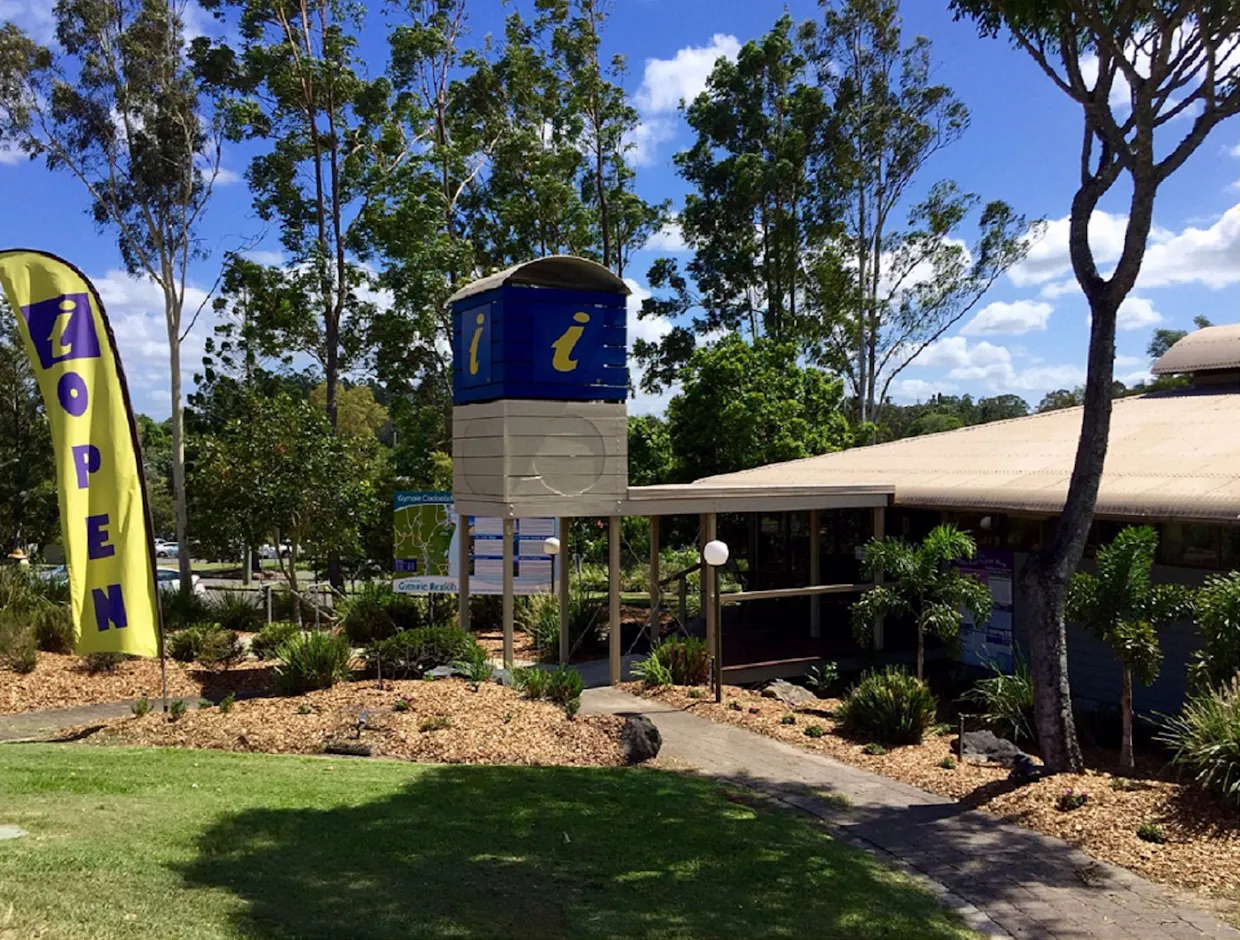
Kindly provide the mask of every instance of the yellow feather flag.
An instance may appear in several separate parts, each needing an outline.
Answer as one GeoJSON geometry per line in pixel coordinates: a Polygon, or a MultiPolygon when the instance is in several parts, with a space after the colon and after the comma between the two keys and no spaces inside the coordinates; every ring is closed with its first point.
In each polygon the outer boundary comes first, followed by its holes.
{"type": "Polygon", "coordinates": [[[115,652],[149,657],[159,655],[159,616],[152,532],[137,433],[121,364],[103,306],[94,287],[78,269],[54,256],[35,250],[0,251],[0,282],[17,319],[43,397],[54,444],[60,511],[78,653],[115,652]]]}

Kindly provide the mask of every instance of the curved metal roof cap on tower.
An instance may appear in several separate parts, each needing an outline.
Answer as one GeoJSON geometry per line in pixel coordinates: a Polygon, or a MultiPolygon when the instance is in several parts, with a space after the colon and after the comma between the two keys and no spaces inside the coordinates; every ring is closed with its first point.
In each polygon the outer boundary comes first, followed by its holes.
{"type": "Polygon", "coordinates": [[[476,280],[457,291],[448,299],[450,303],[505,285],[587,290],[616,293],[626,295],[632,293],[624,281],[604,266],[581,257],[556,255],[525,262],[476,280]]]}
{"type": "Polygon", "coordinates": [[[1201,328],[1187,335],[1175,343],[1151,368],[1152,375],[1161,375],[1235,369],[1240,367],[1240,323],[1201,328]]]}

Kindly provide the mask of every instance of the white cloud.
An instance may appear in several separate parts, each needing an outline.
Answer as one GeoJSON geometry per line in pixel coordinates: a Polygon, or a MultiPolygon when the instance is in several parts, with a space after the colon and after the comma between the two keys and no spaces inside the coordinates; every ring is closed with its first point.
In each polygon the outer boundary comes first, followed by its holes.
{"type": "Polygon", "coordinates": [[[715,34],[708,45],[701,47],[683,47],[670,59],[646,59],[643,80],[634,98],[638,107],[642,112],[656,113],[674,112],[679,106],[681,101],[690,102],[705,89],[710,72],[719,58],[736,59],[741,45],[735,35],[715,34]]]}
{"type": "MultiPolygon", "coordinates": [[[[1240,266],[1235,261],[1240,255],[1240,204],[1229,209],[1208,228],[1187,227],[1178,233],[1155,225],[1151,231],[1137,285],[1141,288],[1154,288],[1186,283],[1197,283],[1215,289],[1240,282],[1240,266]]],[[[1033,243],[1026,260],[1009,271],[1011,282],[1021,287],[1044,284],[1040,296],[1047,300],[1077,292],[1074,279],[1062,280],[1072,269],[1068,246],[1069,219],[1065,217],[1049,223],[1042,238],[1033,243]]],[[[1107,276],[1107,267],[1117,261],[1122,251],[1127,216],[1098,211],[1090,219],[1089,238],[1096,262],[1107,276]]]]}
{"type": "Polygon", "coordinates": [[[919,379],[897,379],[891,384],[890,395],[898,401],[915,402],[923,401],[936,394],[954,392],[958,387],[953,383],[945,381],[930,381],[919,379]]]}
{"type": "Polygon", "coordinates": [[[54,16],[55,0],[0,0],[0,22],[12,22],[35,41],[45,45],[51,43],[55,37],[55,20],[54,16]]]}
{"type": "Polygon", "coordinates": [[[1073,277],[1062,281],[1046,283],[1039,292],[1039,297],[1048,300],[1057,299],[1064,296],[1082,293],[1078,282],[1073,277]]]}
{"type": "MultiPolygon", "coordinates": [[[[1038,364],[1019,370],[1013,366],[1012,353],[1008,348],[983,341],[970,344],[965,337],[957,336],[934,343],[912,363],[916,366],[947,369],[944,375],[946,383],[981,382],[989,395],[1011,392],[1034,395],[1042,394],[1054,388],[1073,387],[1084,382],[1084,369],[1074,365],[1048,365],[1038,364]]],[[[950,386],[941,381],[926,383],[925,389],[943,390],[950,386]]],[[[923,390],[923,386],[910,386],[914,390],[923,390]]]]}
{"type": "Polygon", "coordinates": [[[675,252],[683,252],[688,250],[681,227],[678,222],[672,221],[663,226],[649,238],[643,246],[644,250],[675,252]]]}
{"type": "Polygon", "coordinates": [[[1147,360],[1143,357],[1123,355],[1117,355],[1114,359],[1114,363],[1115,367],[1120,368],[1129,367],[1144,364],[1147,360]]]}
{"type": "Polygon", "coordinates": [[[1117,313],[1117,329],[1130,331],[1147,329],[1162,322],[1163,317],[1156,311],[1152,302],[1146,298],[1134,296],[1129,296],[1121,304],[1117,313]]]}
{"type": "Polygon", "coordinates": [[[234,185],[242,180],[242,175],[236,171],[220,166],[215,174],[214,185],[219,187],[234,185]]]}
{"type": "Polygon", "coordinates": [[[987,305],[959,332],[964,335],[1019,335],[1035,331],[1045,331],[1054,308],[1048,303],[1037,301],[1019,300],[1011,303],[997,301],[987,305]]]}
{"type": "Polygon", "coordinates": [[[285,265],[285,259],[283,253],[278,250],[253,249],[242,252],[242,256],[255,263],[266,266],[279,267],[285,265]]]}
{"type": "Polygon", "coordinates": [[[29,161],[29,157],[19,149],[15,143],[9,140],[0,139],[0,165],[17,165],[29,161]]]}
{"type": "Polygon", "coordinates": [[[1003,363],[1010,364],[1011,354],[1007,348],[982,341],[972,344],[963,336],[955,336],[935,342],[925,349],[920,356],[913,361],[913,365],[921,367],[959,369],[982,367],[1003,363]]]}
{"type": "Polygon", "coordinates": [[[625,142],[628,146],[628,159],[635,167],[655,164],[658,146],[675,136],[678,121],[673,117],[683,99],[688,104],[705,89],[709,74],[720,57],[735,60],[740,48],[740,42],[734,35],[715,34],[708,45],[700,47],[689,46],[679,49],[671,59],[649,58],[645,63],[642,82],[634,97],[634,102],[643,117],[625,142]]]}
{"type": "Polygon", "coordinates": [[[1147,383],[1153,380],[1152,373],[1151,373],[1148,368],[1118,375],[1114,377],[1130,387],[1139,383],[1147,383]]]}
{"type": "MultiPolygon", "coordinates": [[[[651,296],[651,292],[632,278],[624,278],[631,292],[626,300],[627,322],[627,332],[630,357],[634,342],[638,339],[655,342],[667,335],[673,327],[671,321],[663,317],[639,318],[642,302],[651,296]]],[[[666,388],[659,394],[653,395],[643,391],[640,387],[642,377],[640,367],[630,359],[630,380],[635,390],[628,406],[629,413],[635,415],[662,414],[671,398],[679,391],[679,387],[666,388]]]]}
{"type": "Polygon", "coordinates": [[[1229,155],[1233,157],[1240,158],[1240,144],[1239,142],[1227,151],[1229,155]]]}

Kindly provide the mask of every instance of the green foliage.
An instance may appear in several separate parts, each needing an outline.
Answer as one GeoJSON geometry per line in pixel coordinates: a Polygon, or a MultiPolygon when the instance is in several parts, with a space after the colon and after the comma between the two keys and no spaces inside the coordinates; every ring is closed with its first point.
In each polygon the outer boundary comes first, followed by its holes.
{"type": "Polygon", "coordinates": [[[935,720],[936,702],[927,684],[897,667],[889,667],[884,670],[869,672],[850,690],[844,699],[838,713],[842,729],[851,736],[890,745],[918,744],[935,720]]]}
{"type": "Polygon", "coordinates": [[[402,696],[397,698],[392,707],[393,711],[397,713],[406,713],[412,710],[412,702],[408,697],[402,696]]]}
{"type": "Polygon", "coordinates": [[[977,623],[982,623],[991,615],[992,599],[988,588],[973,577],[961,574],[954,566],[955,562],[973,557],[977,546],[971,537],[948,523],[935,527],[918,546],[897,538],[872,540],[864,548],[863,569],[869,577],[881,572],[887,580],[864,593],[852,606],[853,634],[862,645],[872,643],[874,626],[878,618],[909,613],[915,616],[917,631],[917,676],[923,676],[924,644],[926,633],[951,642],[958,636],[961,620],[961,608],[967,609],[977,623]]]}
{"type": "Polygon", "coordinates": [[[482,646],[476,646],[470,652],[468,658],[454,662],[455,667],[466,673],[466,679],[475,685],[491,680],[495,670],[482,646]]]}
{"type": "Polygon", "coordinates": [[[580,674],[570,666],[562,666],[549,675],[546,686],[545,697],[553,703],[562,706],[580,697],[584,689],[584,684],[580,674]]]}
{"type": "Polygon", "coordinates": [[[274,621],[261,628],[251,641],[250,650],[258,660],[269,660],[275,656],[279,648],[298,634],[301,628],[289,621],[274,621]]]}
{"type": "Polygon", "coordinates": [[[421,720],[419,724],[419,731],[424,732],[432,732],[445,729],[450,728],[452,723],[450,717],[445,715],[438,715],[434,716],[429,716],[421,720]]]}
{"type": "Polygon", "coordinates": [[[629,416],[627,430],[629,483],[635,486],[655,485],[674,482],[674,455],[667,423],[660,417],[651,415],[629,416]]]}
{"type": "Polygon", "coordinates": [[[1143,823],[1136,828],[1136,835],[1143,841],[1155,844],[1164,844],[1167,840],[1166,835],[1162,827],[1157,824],[1149,823],[1143,823]]]}
{"type": "Polygon", "coordinates": [[[114,672],[126,658],[124,654],[113,652],[97,652],[87,654],[83,659],[88,673],[92,675],[114,672]]]}
{"type": "Polygon", "coordinates": [[[781,724],[786,725],[795,725],[796,719],[794,715],[790,714],[787,714],[781,717],[781,724]]]}
{"type": "Polygon", "coordinates": [[[936,393],[923,402],[901,406],[888,400],[881,404],[878,412],[879,428],[878,441],[889,441],[1026,416],[1030,413],[1029,405],[1020,395],[1008,394],[974,399],[968,394],[958,396],[936,393]]]}
{"type": "Polygon", "coordinates": [[[796,347],[761,339],[749,344],[736,335],[731,335],[696,351],[681,374],[682,391],[668,404],[667,423],[679,479],[690,480],[839,450],[854,443],[848,423],[842,413],[843,385],[823,371],[799,366],[796,347]]]}
{"type": "Polygon", "coordinates": [[[187,708],[186,702],[181,699],[174,699],[169,706],[169,716],[172,721],[178,720],[186,714],[187,708]]]}
{"type": "Polygon", "coordinates": [[[259,605],[258,595],[250,592],[228,590],[213,593],[208,600],[209,618],[225,629],[240,632],[255,632],[261,629],[265,621],[265,612],[259,605]]]}
{"type": "Polygon", "coordinates": [[[221,714],[228,714],[232,709],[236,702],[236,697],[235,693],[230,693],[219,702],[218,709],[221,714]]]}
{"type": "Polygon", "coordinates": [[[826,662],[819,666],[810,668],[805,678],[806,686],[815,692],[820,699],[828,697],[830,689],[839,680],[839,671],[838,664],[834,662],[826,662]]]}
{"type": "Polygon", "coordinates": [[[957,762],[955,758],[949,755],[940,760],[938,764],[939,767],[946,770],[954,770],[957,766],[957,762]]]}
{"type": "Polygon", "coordinates": [[[1196,691],[1203,691],[1208,687],[1226,684],[1240,672],[1240,572],[1233,571],[1227,574],[1217,574],[1209,576],[1193,598],[1193,609],[1197,627],[1202,639],[1202,646],[1194,655],[1189,666],[1190,683],[1196,691]]]}
{"type": "Polygon", "coordinates": [[[394,593],[389,584],[380,582],[366,582],[358,592],[352,594],[343,602],[340,626],[355,646],[365,646],[379,640],[387,639],[402,630],[415,629],[431,626],[428,601],[424,598],[394,593]]]}
{"type": "Polygon", "coordinates": [[[888,753],[888,749],[882,744],[875,742],[869,742],[864,745],[862,749],[863,753],[870,756],[881,756],[888,753]]]}
{"type": "Polygon", "coordinates": [[[806,727],[803,732],[805,736],[816,739],[824,736],[826,732],[823,726],[817,724],[813,724],[806,727]]]}
{"type": "Polygon", "coordinates": [[[162,610],[165,629],[169,631],[176,631],[192,624],[198,624],[211,621],[214,613],[210,604],[203,596],[192,591],[179,588],[175,590],[163,590],[159,592],[159,601],[162,610]]]}
{"type": "Polygon", "coordinates": [[[515,668],[512,673],[513,687],[531,701],[543,698],[547,692],[550,676],[548,671],[535,667],[515,668]]]}
{"type": "Polygon", "coordinates": [[[384,678],[403,679],[420,679],[427,670],[461,661],[473,661],[479,646],[474,637],[455,627],[425,627],[400,631],[387,639],[374,643],[366,650],[365,657],[368,671],[373,674],[380,672],[384,678]]]}
{"type": "Polygon", "coordinates": [[[1058,810],[1062,812],[1071,812],[1084,806],[1089,801],[1089,794],[1084,791],[1077,791],[1071,788],[1069,788],[1057,797],[1055,805],[1058,810]]]}
{"type": "Polygon", "coordinates": [[[152,706],[150,701],[145,695],[132,704],[131,710],[135,717],[141,718],[148,714],[151,710],[152,706]]]}
{"type": "Polygon", "coordinates": [[[300,634],[283,645],[278,652],[279,663],[273,668],[279,690],[285,695],[295,695],[319,689],[325,689],[348,677],[352,655],[352,649],[347,638],[327,631],[308,631],[300,634]]]}
{"type": "Polygon", "coordinates": [[[1012,674],[1004,673],[995,662],[990,664],[992,676],[979,681],[960,698],[964,701],[979,707],[998,734],[1014,742],[1027,744],[1036,741],[1033,715],[1034,699],[1032,680],[1027,663],[1017,655],[1012,674]]]}
{"type": "Polygon", "coordinates": [[[728,709],[734,711],[742,711],[742,707],[738,700],[733,699],[728,702],[728,709]]]}
{"type": "Polygon", "coordinates": [[[1172,763],[1203,789],[1217,793],[1230,802],[1240,805],[1240,677],[1233,677],[1229,682],[1204,692],[1192,694],[1188,697],[1179,716],[1171,717],[1161,716],[1156,739],[1172,751],[1172,763]]]}
{"type": "Polygon", "coordinates": [[[224,629],[217,623],[203,623],[187,627],[167,637],[168,653],[174,660],[184,663],[197,662],[210,667],[220,666],[227,667],[242,658],[242,650],[237,636],[233,631],[224,629]]]}
{"type": "Polygon", "coordinates": [[[60,653],[72,653],[75,637],[69,602],[67,581],[43,581],[23,566],[0,566],[0,663],[16,671],[28,673],[34,669],[37,651],[60,653]]]}
{"type": "Polygon", "coordinates": [[[58,536],[58,515],[56,477],[50,427],[45,415],[42,397],[16,318],[5,300],[0,297],[0,398],[6,405],[0,412],[0,465],[6,469],[0,478],[0,543],[10,547],[29,543],[48,544],[58,536]]]}
{"type": "Polygon", "coordinates": [[[579,696],[569,700],[562,705],[567,719],[573,720],[580,711],[581,703],[581,699],[579,696]]]}
{"type": "Polygon", "coordinates": [[[1191,608],[1191,591],[1179,585],[1154,585],[1150,577],[1158,542],[1157,531],[1149,525],[1122,529],[1110,545],[1100,548],[1097,553],[1097,576],[1083,572],[1074,573],[1069,583],[1065,603],[1065,617],[1078,622],[1110,647],[1121,665],[1123,689],[1120,703],[1124,721],[1121,761],[1126,767],[1133,767],[1131,682],[1150,685],[1157,678],[1162,656],[1156,630],[1190,612],[1191,608]]]}
{"type": "Polygon", "coordinates": [[[642,680],[645,687],[649,689],[666,687],[674,684],[671,672],[667,665],[660,658],[657,647],[649,655],[646,659],[632,665],[631,671],[634,676],[642,680]]]}
{"type": "Polygon", "coordinates": [[[19,674],[29,674],[35,670],[37,663],[38,649],[33,629],[14,620],[6,614],[0,614],[0,668],[8,669],[19,674]]]}
{"type": "MultiPolygon", "coordinates": [[[[606,618],[606,604],[599,598],[588,593],[588,584],[576,583],[570,596],[568,623],[570,650],[573,654],[595,652],[601,648],[600,629],[606,618]]],[[[531,607],[529,628],[537,647],[546,659],[558,659],[559,647],[559,604],[556,598],[545,596],[531,607]]],[[[596,566],[584,565],[585,580],[589,581],[596,566]]],[[[607,589],[605,573],[602,577],[603,589],[607,589]]]]}

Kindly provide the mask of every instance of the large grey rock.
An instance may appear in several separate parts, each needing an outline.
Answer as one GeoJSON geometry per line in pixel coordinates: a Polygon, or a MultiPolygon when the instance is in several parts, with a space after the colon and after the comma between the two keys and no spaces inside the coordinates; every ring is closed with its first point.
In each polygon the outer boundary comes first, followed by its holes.
{"type": "Polygon", "coordinates": [[[816,695],[804,688],[781,679],[776,679],[769,683],[760,693],[763,697],[776,699],[791,708],[809,707],[817,704],[819,700],[816,695]]]}
{"type": "Polygon", "coordinates": [[[621,732],[621,743],[626,763],[633,764],[644,762],[657,756],[661,748],[662,741],[660,732],[651,720],[643,715],[632,715],[627,717],[621,732]]]}
{"type": "Polygon", "coordinates": [[[502,668],[498,668],[493,671],[492,679],[495,683],[507,687],[512,687],[514,684],[514,678],[511,670],[502,668]]]}
{"type": "Polygon", "coordinates": [[[424,678],[433,679],[438,679],[455,677],[459,676],[464,677],[469,675],[466,671],[453,665],[441,665],[428,670],[424,674],[424,678]]]}
{"type": "Polygon", "coordinates": [[[962,737],[964,757],[976,760],[995,762],[1011,767],[1022,758],[1028,759],[1028,755],[1009,740],[999,737],[987,730],[964,732],[962,737]]]}

